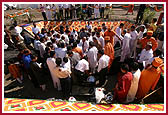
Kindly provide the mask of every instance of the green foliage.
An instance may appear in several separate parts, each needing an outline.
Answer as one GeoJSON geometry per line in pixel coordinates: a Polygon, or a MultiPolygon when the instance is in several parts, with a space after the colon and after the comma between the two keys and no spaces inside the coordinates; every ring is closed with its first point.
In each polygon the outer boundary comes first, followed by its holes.
{"type": "Polygon", "coordinates": [[[151,23],[151,22],[154,17],[156,13],[155,11],[151,11],[151,9],[150,8],[146,8],[144,12],[143,19],[142,21],[145,22],[151,23]]]}

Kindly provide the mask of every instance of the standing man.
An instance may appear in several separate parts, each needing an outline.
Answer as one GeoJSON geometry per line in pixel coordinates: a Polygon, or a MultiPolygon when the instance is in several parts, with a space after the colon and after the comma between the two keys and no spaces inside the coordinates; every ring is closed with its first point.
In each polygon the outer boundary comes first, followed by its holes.
{"type": "Polygon", "coordinates": [[[104,54],[109,56],[110,58],[108,69],[110,69],[111,66],[114,59],[114,50],[113,46],[110,41],[110,37],[108,36],[106,36],[105,39],[105,45],[104,50],[104,54]]]}
{"type": "Polygon", "coordinates": [[[57,88],[59,92],[61,90],[61,86],[60,81],[57,75],[56,76],[57,73],[55,71],[56,65],[55,60],[56,62],[55,58],[56,54],[55,56],[55,51],[51,51],[50,54],[50,58],[47,58],[47,64],[50,71],[51,76],[53,81],[54,88],[57,88]]]}
{"type": "Polygon", "coordinates": [[[63,6],[65,11],[65,20],[69,18],[69,5],[68,4],[64,4],[63,6]]]}
{"type": "Polygon", "coordinates": [[[92,73],[95,73],[95,71],[97,64],[97,55],[98,51],[96,47],[94,46],[94,42],[89,42],[89,50],[87,54],[89,65],[92,73]]]}
{"type": "Polygon", "coordinates": [[[159,58],[155,58],[152,63],[152,66],[142,71],[141,74],[139,82],[138,90],[136,95],[137,99],[141,99],[145,96],[147,95],[150,90],[154,90],[160,78],[161,71],[159,67],[162,63],[163,65],[163,60],[159,58]]]}
{"type": "Polygon", "coordinates": [[[59,9],[58,4],[54,5],[56,4],[53,4],[52,8],[54,19],[55,21],[57,16],[57,19],[59,19],[58,12],[59,14],[59,9]]]}
{"type": "MultiPolygon", "coordinates": [[[[119,27],[117,27],[115,32],[116,32],[117,35],[121,37],[122,30],[124,26],[124,24],[122,22],[119,27]]],[[[121,45],[120,39],[119,41],[117,36],[114,36],[114,47],[117,42],[118,42],[120,43],[120,47],[121,45]]]]}
{"type": "Polygon", "coordinates": [[[59,14],[60,18],[58,19],[63,19],[64,18],[63,15],[63,4],[58,4],[59,8],[59,12],[60,16],[59,14]]]}
{"type": "Polygon", "coordinates": [[[104,18],[104,12],[106,5],[107,4],[100,4],[100,14],[101,18],[104,18]]]}
{"type": "Polygon", "coordinates": [[[133,102],[135,98],[138,88],[138,85],[141,73],[140,69],[138,67],[138,63],[134,62],[131,64],[131,72],[133,75],[133,79],[132,79],[130,88],[127,95],[126,102],[127,103],[133,102]]]}
{"type": "Polygon", "coordinates": [[[47,19],[50,20],[51,20],[51,6],[48,4],[46,4],[46,11],[47,19]]]}
{"type": "Polygon", "coordinates": [[[146,8],[146,4],[140,4],[140,5],[136,19],[136,24],[140,24],[143,18],[144,11],[146,8]]]}
{"type": "Polygon", "coordinates": [[[46,19],[47,21],[46,13],[44,5],[40,4],[40,8],[42,13],[42,15],[45,21],[46,19]]]}
{"type": "Polygon", "coordinates": [[[132,55],[134,59],[136,55],[136,50],[137,40],[138,34],[136,30],[135,31],[135,26],[131,26],[131,30],[130,35],[131,35],[130,44],[130,55],[132,58],[132,55]]]}
{"type": "Polygon", "coordinates": [[[122,48],[121,55],[120,62],[124,62],[124,60],[130,57],[130,45],[129,44],[131,37],[129,30],[124,30],[123,32],[124,36],[124,39],[122,41],[122,46],[121,50],[122,48]]]}
{"type": "Polygon", "coordinates": [[[115,31],[111,30],[111,27],[109,26],[107,31],[105,31],[104,35],[104,39],[107,35],[108,36],[110,37],[110,41],[114,48],[114,36],[119,37],[117,38],[121,40],[119,36],[115,31]]]}
{"type": "Polygon", "coordinates": [[[106,76],[108,72],[108,64],[109,66],[110,57],[104,54],[104,50],[99,50],[98,52],[98,56],[99,60],[98,63],[98,67],[97,71],[99,76],[99,82],[98,86],[102,87],[100,86],[104,85],[106,78],[106,76]]]}
{"type": "Polygon", "coordinates": [[[37,61],[37,56],[31,55],[30,70],[31,75],[34,80],[35,78],[35,82],[38,83],[36,85],[41,88],[42,88],[43,92],[46,88],[45,81],[44,75],[43,77],[43,72],[41,67],[42,66],[38,64],[37,61]]]}
{"type": "Polygon", "coordinates": [[[61,84],[63,95],[64,98],[67,99],[69,98],[71,91],[71,86],[72,88],[71,82],[71,78],[70,77],[71,71],[69,69],[61,67],[62,59],[60,58],[56,58],[56,68],[55,66],[54,71],[56,76],[55,77],[59,78],[61,84]]]}

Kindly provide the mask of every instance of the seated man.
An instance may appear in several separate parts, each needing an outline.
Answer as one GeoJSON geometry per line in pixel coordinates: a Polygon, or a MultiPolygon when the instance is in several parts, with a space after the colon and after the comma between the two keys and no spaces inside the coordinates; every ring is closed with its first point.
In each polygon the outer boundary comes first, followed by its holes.
{"type": "Polygon", "coordinates": [[[89,66],[88,59],[85,55],[82,60],[81,59],[75,67],[75,76],[77,77],[78,81],[79,84],[85,81],[86,81],[87,78],[89,74],[89,66]]]}
{"type": "Polygon", "coordinates": [[[144,48],[146,49],[143,49],[140,55],[140,57],[138,61],[140,66],[140,70],[144,70],[143,69],[146,65],[149,60],[149,59],[153,57],[152,44],[150,44],[148,43],[146,47],[144,48]]]}

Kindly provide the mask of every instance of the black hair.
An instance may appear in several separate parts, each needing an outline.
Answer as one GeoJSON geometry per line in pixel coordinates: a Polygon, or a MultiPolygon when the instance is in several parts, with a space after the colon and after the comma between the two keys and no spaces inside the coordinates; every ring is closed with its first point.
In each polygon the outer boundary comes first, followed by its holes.
{"type": "Polygon", "coordinates": [[[90,47],[94,46],[94,42],[90,41],[89,44],[89,46],[92,46],[90,47]]]}
{"type": "Polygon", "coordinates": [[[100,32],[96,32],[96,35],[100,35],[100,32]]]}
{"type": "Polygon", "coordinates": [[[129,71],[129,67],[128,64],[122,63],[124,64],[121,64],[120,68],[128,72],[129,71]]]}
{"type": "Polygon", "coordinates": [[[40,42],[44,42],[44,38],[40,38],[40,42]]]}
{"type": "Polygon", "coordinates": [[[135,29],[135,26],[131,26],[132,29],[135,29]]]}
{"type": "Polygon", "coordinates": [[[134,71],[138,70],[139,66],[140,65],[136,62],[132,62],[130,65],[130,68],[134,71]]]}
{"type": "Polygon", "coordinates": [[[64,57],[63,60],[66,64],[68,61],[68,57],[64,57]]]}
{"type": "Polygon", "coordinates": [[[28,50],[24,50],[23,54],[24,53],[25,54],[30,52],[28,50]]]}
{"type": "Polygon", "coordinates": [[[46,54],[50,49],[49,47],[46,47],[45,50],[46,54]]]}
{"type": "Polygon", "coordinates": [[[56,58],[56,63],[59,67],[61,65],[62,61],[62,59],[60,58],[56,58]]]}
{"type": "Polygon", "coordinates": [[[56,39],[51,39],[51,42],[54,43],[56,42],[56,39]]]}
{"type": "Polygon", "coordinates": [[[157,55],[155,56],[159,56],[163,53],[158,49],[157,49],[153,52],[157,55]]]}
{"type": "Polygon", "coordinates": [[[49,47],[53,44],[51,42],[47,42],[47,45],[45,45],[49,47]]]}
{"type": "Polygon", "coordinates": [[[53,57],[55,55],[55,51],[51,51],[50,53],[50,57],[53,57]]]}
{"type": "Polygon", "coordinates": [[[157,18],[153,18],[154,23],[157,22],[157,18]]]}
{"type": "Polygon", "coordinates": [[[98,53],[102,55],[104,55],[104,50],[102,49],[97,51],[99,52],[98,53]]]}
{"type": "Polygon", "coordinates": [[[73,48],[77,47],[77,42],[74,42],[73,44],[73,48]]]}
{"type": "Polygon", "coordinates": [[[67,47],[67,51],[73,50],[72,49],[71,45],[68,45],[67,47]]]}
{"type": "Polygon", "coordinates": [[[122,24],[121,22],[120,26],[124,26],[123,22],[122,24]]]}
{"type": "Polygon", "coordinates": [[[32,61],[34,59],[38,56],[34,55],[33,55],[30,56],[32,61]]]}
{"type": "Polygon", "coordinates": [[[61,42],[60,45],[61,48],[64,48],[65,47],[65,43],[63,42],[61,42]]]}

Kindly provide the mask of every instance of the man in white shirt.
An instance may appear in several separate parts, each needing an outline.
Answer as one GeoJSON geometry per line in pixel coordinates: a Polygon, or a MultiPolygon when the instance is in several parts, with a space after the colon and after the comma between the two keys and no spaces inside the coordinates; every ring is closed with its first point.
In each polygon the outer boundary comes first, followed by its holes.
{"type": "Polygon", "coordinates": [[[33,23],[34,28],[33,26],[32,31],[34,35],[38,35],[40,33],[40,29],[36,26],[36,23],[33,23]]]}
{"type": "Polygon", "coordinates": [[[110,58],[109,56],[105,55],[103,50],[99,50],[98,53],[99,60],[98,63],[98,67],[97,71],[99,76],[99,83],[98,85],[100,88],[103,84],[104,86],[104,84],[106,80],[106,76],[108,71],[108,67],[110,58]]]}
{"type": "Polygon", "coordinates": [[[62,59],[63,61],[63,59],[66,55],[67,50],[65,46],[65,43],[63,42],[61,42],[59,47],[59,44],[57,49],[55,49],[56,56],[58,59],[58,57],[62,59]]]}
{"type": "Polygon", "coordinates": [[[46,15],[48,20],[51,20],[51,6],[48,4],[46,4],[46,15]]]}
{"type": "Polygon", "coordinates": [[[65,19],[68,19],[69,15],[69,5],[68,4],[64,4],[63,7],[65,11],[65,19]]]}
{"type": "Polygon", "coordinates": [[[122,48],[121,55],[120,62],[124,62],[125,59],[130,57],[130,48],[129,44],[131,37],[129,30],[123,30],[124,38],[122,41],[122,46],[121,50],[122,48]]]}
{"type": "Polygon", "coordinates": [[[52,51],[50,53],[50,58],[47,58],[47,64],[50,71],[53,82],[54,88],[57,88],[59,92],[61,90],[61,86],[60,81],[56,72],[55,67],[56,69],[56,65],[55,60],[56,62],[55,57],[55,53],[56,52],[52,51]]]}
{"type": "MultiPolygon", "coordinates": [[[[117,27],[115,32],[119,35],[117,36],[121,36],[122,30],[124,26],[124,24],[122,22],[119,27],[117,27]]],[[[115,37],[114,35],[114,47],[116,43],[119,42],[121,47],[121,42],[116,35],[115,37]]]]}
{"type": "Polygon", "coordinates": [[[140,55],[140,57],[138,61],[140,65],[140,70],[144,70],[143,69],[146,65],[146,64],[149,60],[149,59],[153,57],[153,56],[152,44],[150,43],[148,43],[145,49],[143,49],[140,55]]]}
{"type": "Polygon", "coordinates": [[[71,84],[71,80],[70,76],[71,72],[69,69],[61,67],[62,59],[60,58],[56,58],[56,67],[54,69],[55,74],[60,80],[62,90],[63,94],[63,98],[68,99],[70,95],[72,85],[71,84]]]}
{"type": "Polygon", "coordinates": [[[74,28],[70,35],[74,35],[73,36],[76,40],[78,36],[78,34],[75,30],[74,28]]]}
{"type": "Polygon", "coordinates": [[[95,71],[97,64],[97,57],[98,51],[96,47],[94,46],[94,42],[89,42],[89,50],[87,54],[89,65],[92,73],[95,73],[95,71]]]}
{"type": "Polygon", "coordinates": [[[58,4],[60,17],[59,19],[63,19],[63,4],[58,4]]]}
{"type": "Polygon", "coordinates": [[[85,56],[84,56],[82,60],[81,59],[75,67],[75,74],[74,72],[75,76],[75,78],[76,76],[79,84],[82,83],[87,80],[87,78],[89,74],[89,64],[87,60],[89,59],[85,56]]]}
{"type": "Polygon", "coordinates": [[[40,38],[40,37],[36,35],[35,38],[34,43],[34,47],[37,54],[39,54],[39,50],[40,40],[39,42],[40,38]]]}
{"type": "Polygon", "coordinates": [[[107,4],[100,4],[100,14],[101,18],[104,18],[104,12],[106,5],[107,4]]]}
{"type": "Polygon", "coordinates": [[[57,16],[57,19],[59,19],[58,15],[59,11],[59,7],[58,4],[53,4],[52,8],[54,19],[55,21],[57,16]]]}
{"type": "Polygon", "coordinates": [[[144,33],[148,32],[147,31],[145,25],[141,25],[140,27],[140,31],[139,31],[136,43],[138,44],[135,44],[136,46],[135,56],[137,56],[140,52],[141,54],[141,50],[142,46],[140,45],[140,41],[143,37],[144,33]]]}
{"type": "Polygon", "coordinates": [[[99,16],[99,12],[100,14],[99,9],[99,5],[97,3],[94,7],[94,15],[96,20],[99,16]]]}
{"type": "Polygon", "coordinates": [[[133,56],[135,59],[136,55],[136,48],[137,42],[136,44],[137,40],[138,34],[136,30],[135,31],[135,26],[131,26],[131,30],[130,35],[131,33],[130,47],[130,54],[131,58],[133,56]]]}
{"type": "Polygon", "coordinates": [[[43,56],[45,52],[46,44],[45,46],[45,41],[42,37],[40,40],[41,43],[39,45],[40,56],[42,59],[42,61],[44,57],[43,56]]]}
{"type": "Polygon", "coordinates": [[[89,43],[87,39],[86,41],[86,37],[83,37],[81,41],[80,42],[80,46],[82,46],[82,50],[84,54],[85,53],[87,52],[89,47],[89,43]]]}
{"type": "Polygon", "coordinates": [[[105,42],[104,43],[104,39],[101,35],[100,37],[100,32],[97,32],[96,35],[97,39],[100,41],[102,48],[104,48],[105,42]]]}
{"type": "Polygon", "coordinates": [[[136,94],[138,89],[138,85],[141,73],[140,69],[138,67],[138,63],[134,62],[133,62],[130,67],[131,67],[131,72],[133,75],[133,79],[132,79],[130,88],[127,95],[126,102],[124,103],[129,103],[134,101],[135,97],[136,94]]]}

